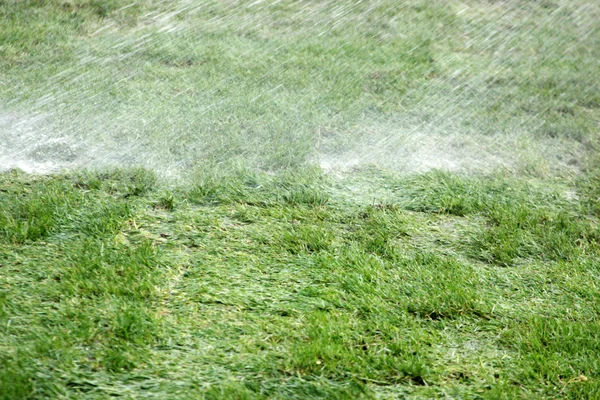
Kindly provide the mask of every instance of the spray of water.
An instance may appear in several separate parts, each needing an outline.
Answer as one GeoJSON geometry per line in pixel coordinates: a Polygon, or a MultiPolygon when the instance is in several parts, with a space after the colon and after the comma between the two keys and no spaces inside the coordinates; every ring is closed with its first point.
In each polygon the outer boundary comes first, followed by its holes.
{"type": "Polygon", "coordinates": [[[384,0],[370,2],[330,1],[308,2],[255,1],[251,2],[181,0],[170,2],[125,3],[91,25],[69,45],[69,56],[50,64],[28,66],[22,76],[10,72],[0,77],[0,169],[20,168],[28,172],[46,173],[68,168],[141,165],[167,176],[179,176],[192,169],[238,159],[251,166],[269,171],[315,161],[328,171],[343,171],[369,164],[413,173],[435,168],[459,171],[481,171],[500,167],[519,172],[535,171],[547,174],[575,173],[598,128],[599,81],[592,72],[600,70],[600,4],[584,1],[399,2],[384,0]],[[36,68],[44,78],[33,79],[36,68]],[[126,19],[136,9],[135,18],[126,19]]]}

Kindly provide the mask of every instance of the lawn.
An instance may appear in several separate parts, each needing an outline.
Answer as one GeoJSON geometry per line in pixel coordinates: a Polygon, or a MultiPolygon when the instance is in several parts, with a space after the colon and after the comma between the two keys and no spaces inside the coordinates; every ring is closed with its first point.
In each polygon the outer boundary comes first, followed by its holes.
{"type": "Polygon", "coordinates": [[[0,361],[0,399],[67,398],[345,399],[442,398],[479,399],[600,398],[600,45],[600,5],[583,0],[527,1],[192,1],[0,0],[0,361]]]}

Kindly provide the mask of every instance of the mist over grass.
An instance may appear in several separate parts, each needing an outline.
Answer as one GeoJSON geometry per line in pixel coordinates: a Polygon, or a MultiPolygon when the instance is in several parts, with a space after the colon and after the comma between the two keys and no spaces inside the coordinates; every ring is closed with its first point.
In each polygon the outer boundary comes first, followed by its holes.
{"type": "Polygon", "coordinates": [[[152,2],[21,1],[3,3],[1,96],[6,104],[0,119],[0,136],[5,144],[0,155],[4,165],[40,170],[65,167],[121,165],[143,166],[174,176],[230,160],[242,161],[254,169],[273,170],[321,161],[326,169],[375,163],[381,166],[411,172],[438,168],[463,171],[505,168],[521,173],[559,174],[576,172],[597,131],[598,111],[598,9],[587,2],[407,2],[381,1],[366,3],[334,2],[152,2]]]}
{"type": "Polygon", "coordinates": [[[450,398],[481,399],[600,398],[600,301],[597,281],[600,263],[600,64],[600,6],[588,1],[253,1],[186,1],[0,0],[0,241],[0,399],[74,398],[339,399],[450,398]]]}

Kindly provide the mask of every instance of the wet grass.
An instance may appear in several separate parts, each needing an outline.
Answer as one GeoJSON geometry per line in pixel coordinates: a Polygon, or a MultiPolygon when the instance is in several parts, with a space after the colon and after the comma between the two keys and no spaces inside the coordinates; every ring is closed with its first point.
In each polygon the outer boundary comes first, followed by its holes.
{"type": "Polygon", "coordinates": [[[595,398],[598,394],[598,292],[595,278],[600,264],[598,217],[588,205],[595,190],[580,189],[578,199],[564,198],[564,186],[552,187],[501,175],[484,178],[437,172],[411,177],[380,172],[391,187],[385,202],[360,200],[337,186],[350,187],[363,176],[373,179],[373,169],[344,178],[327,177],[314,168],[275,175],[240,169],[228,175],[199,176],[193,185],[168,192],[143,170],[36,177],[15,173],[3,174],[1,257],[1,312],[2,397],[7,398],[76,397],[101,398],[115,393],[127,397],[210,398],[390,398],[406,396],[480,398],[595,398]]]}
{"type": "Polygon", "coordinates": [[[0,399],[57,398],[204,398],[208,399],[313,398],[600,398],[599,332],[600,204],[598,29],[599,8],[586,1],[436,2],[184,2],[64,0],[0,1],[0,104],[0,161],[24,166],[54,163],[74,168],[51,175],[30,175],[17,170],[0,172],[0,399]]]}
{"type": "Polygon", "coordinates": [[[474,171],[499,166],[536,176],[568,175],[581,169],[581,158],[589,152],[600,119],[598,93],[598,8],[584,1],[528,2],[467,2],[379,1],[373,4],[332,1],[303,3],[287,2],[189,2],[54,0],[3,1],[0,12],[4,22],[0,28],[0,96],[7,105],[0,118],[0,136],[11,150],[5,157],[35,163],[51,162],[69,166],[143,165],[175,176],[233,160],[267,171],[300,166],[309,158],[375,164],[420,172],[432,167],[474,171]]]}

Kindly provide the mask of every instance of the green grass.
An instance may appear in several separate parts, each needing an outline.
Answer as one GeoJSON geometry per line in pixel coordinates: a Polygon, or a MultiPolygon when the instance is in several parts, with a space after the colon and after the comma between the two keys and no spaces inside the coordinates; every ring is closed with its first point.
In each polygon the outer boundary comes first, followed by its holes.
{"type": "Polygon", "coordinates": [[[28,163],[49,161],[68,166],[142,165],[177,175],[231,161],[266,170],[296,167],[311,158],[363,160],[385,167],[398,164],[407,169],[421,171],[425,159],[433,159],[433,167],[487,168],[480,158],[489,158],[491,166],[508,166],[518,172],[540,176],[568,174],[581,168],[581,159],[596,139],[600,88],[596,77],[600,33],[596,24],[600,11],[584,1],[544,2],[512,1],[501,5],[485,2],[378,1],[371,5],[337,1],[236,3],[212,1],[194,2],[50,0],[2,2],[0,15],[5,22],[0,29],[0,97],[6,105],[0,120],[9,122],[0,135],[28,163]],[[41,132],[54,141],[40,142],[30,136],[41,132]],[[9,134],[15,124],[18,120],[19,138],[9,134]]]}
{"type": "Polygon", "coordinates": [[[74,398],[337,399],[449,398],[481,399],[600,398],[600,196],[598,48],[600,8],[586,1],[441,1],[193,2],[58,0],[0,1],[0,164],[40,170],[48,165],[71,168],[45,175],[13,170],[0,172],[0,399],[74,398]]]}
{"type": "Polygon", "coordinates": [[[194,185],[165,194],[159,185],[138,192],[139,181],[149,179],[139,171],[34,177],[13,173],[4,175],[3,221],[15,221],[27,209],[34,209],[28,227],[48,221],[43,230],[3,223],[2,250],[2,390],[4,398],[88,396],[101,398],[112,393],[133,396],[232,398],[380,397],[413,396],[593,398],[598,394],[598,291],[595,279],[600,263],[598,221],[589,210],[585,191],[577,201],[563,198],[561,190],[499,175],[485,179],[435,172],[415,177],[385,175],[393,201],[369,204],[341,194],[336,185],[351,186],[361,173],[337,182],[311,169],[289,175],[242,171],[215,181],[200,176],[194,185]],[[464,203],[445,203],[448,192],[464,203]],[[40,195],[50,200],[41,206],[40,195]]]}

